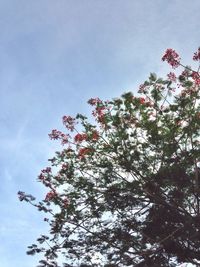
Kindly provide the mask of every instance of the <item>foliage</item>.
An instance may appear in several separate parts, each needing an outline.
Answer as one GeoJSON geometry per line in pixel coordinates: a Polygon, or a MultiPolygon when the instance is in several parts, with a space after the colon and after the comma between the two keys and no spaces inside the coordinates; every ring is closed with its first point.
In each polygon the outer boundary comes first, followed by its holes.
{"type": "MultiPolygon", "coordinates": [[[[140,96],[135,96],[130,92],[123,94],[121,98],[117,98],[110,101],[103,101],[98,98],[91,99],[87,102],[93,107],[92,114],[97,122],[91,124],[85,116],[79,114],[74,118],[65,115],[62,119],[68,133],[55,130],[49,135],[51,139],[59,139],[63,145],[63,150],[56,153],[54,158],[50,159],[51,165],[42,171],[38,179],[49,191],[43,200],[37,203],[35,198],[20,191],[19,198],[30,203],[46,214],[45,221],[50,225],[50,232],[48,236],[42,235],[37,240],[37,244],[30,245],[27,254],[44,253],[44,259],[40,261],[38,267],[75,266],[88,266],[120,267],[129,266],[152,267],[161,266],[165,267],[174,266],[178,263],[189,262],[200,266],[200,190],[199,179],[200,145],[199,141],[200,125],[200,107],[199,103],[200,95],[199,91],[200,81],[199,70],[195,71],[190,67],[182,65],[179,55],[173,49],[168,49],[162,59],[167,62],[174,68],[183,68],[182,72],[177,75],[170,71],[166,79],[158,78],[155,73],[151,73],[149,79],[140,86],[139,91],[140,96]]],[[[193,56],[195,61],[200,61],[200,48],[193,56]]]]}

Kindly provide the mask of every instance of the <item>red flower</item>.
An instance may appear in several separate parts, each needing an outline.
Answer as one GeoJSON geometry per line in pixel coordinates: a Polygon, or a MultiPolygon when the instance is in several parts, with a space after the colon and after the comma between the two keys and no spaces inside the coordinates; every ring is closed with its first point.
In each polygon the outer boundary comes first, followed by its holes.
{"type": "Polygon", "coordinates": [[[140,104],[144,104],[145,102],[145,98],[141,97],[139,98],[140,104]]]}
{"type": "Polygon", "coordinates": [[[103,105],[100,105],[99,107],[99,105],[95,108],[96,109],[92,111],[92,114],[95,118],[96,116],[97,121],[99,121],[102,125],[106,124],[105,113],[107,109],[107,107],[103,105]]]}
{"type": "Polygon", "coordinates": [[[89,154],[92,150],[91,149],[86,147],[87,148],[82,148],[80,149],[78,155],[80,159],[81,157],[81,159],[85,157],[85,155],[89,154]]]}
{"type": "Polygon", "coordinates": [[[96,131],[95,130],[92,134],[92,138],[91,136],[92,140],[97,141],[99,138],[99,133],[96,131]]]}
{"type": "Polygon", "coordinates": [[[178,54],[175,50],[171,49],[167,49],[163,57],[162,58],[163,61],[167,61],[173,68],[177,68],[180,64],[180,58],[178,54]]]}
{"type": "Polygon", "coordinates": [[[75,134],[74,141],[79,143],[87,139],[87,135],[83,133],[84,134],[79,134],[79,132],[76,136],[75,134]]]}
{"type": "Polygon", "coordinates": [[[97,107],[96,108],[94,112],[93,110],[93,115],[96,116],[100,117],[104,115],[104,112],[106,108],[105,106],[99,106],[97,107]]]}

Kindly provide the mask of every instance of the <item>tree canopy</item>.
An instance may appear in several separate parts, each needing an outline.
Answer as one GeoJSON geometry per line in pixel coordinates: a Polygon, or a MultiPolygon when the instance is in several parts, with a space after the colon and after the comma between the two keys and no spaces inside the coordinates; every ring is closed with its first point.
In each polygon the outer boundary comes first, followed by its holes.
{"type": "MultiPolygon", "coordinates": [[[[50,230],[48,235],[42,235],[37,239],[37,243],[28,247],[27,254],[43,253],[43,259],[39,262],[38,267],[55,267],[59,266],[72,267],[90,267],[94,266],[115,267],[135,266],[140,267],[170,267],[175,266],[179,263],[188,262],[200,267],[200,190],[199,177],[200,149],[199,135],[200,131],[200,78],[198,65],[196,70],[182,64],[178,53],[172,49],[167,49],[162,59],[170,64],[173,69],[177,68],[177,74],[171,72],[164,78],[159,78],[153,73],[139,88],[138,94],[134,96],[132,92],[124,93],[121,97],[106,101],[95,98],[88,101],[92,108],[92,115],[96,121],[79,114],[75,117],[63,116],[63,123],[66,128],[66,133],[55,129],[48,135],[52,139],[59,140],[63,146],[63,150],[55,153],[54,157],[50,160],[51,166],[41,171],[38,180],[49,190],[43,200],[37,202],[33,196],[19,191],[19,198],[30,203],[45,214],[44,220],[49,224],[50,230]]],[[[193,56],[194,61],[200,62],[200,48],[193,56]]]]}

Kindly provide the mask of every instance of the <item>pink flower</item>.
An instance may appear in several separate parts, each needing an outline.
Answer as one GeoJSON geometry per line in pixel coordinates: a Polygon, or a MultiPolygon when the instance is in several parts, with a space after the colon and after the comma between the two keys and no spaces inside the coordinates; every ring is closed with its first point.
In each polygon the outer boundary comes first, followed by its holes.
{"type": "Polygon", "coordinates": [[[51,191],[46,194],[45,201],[50,201],[56,197],[57,195],[56,191],[54,190],[51,191]]]}
{"type": "Polygon", "coordinates": [[[62,134],[61,137],[62,142],[60,143],[63,145],[68,143],[69,135],[65,134],[62,134]]]}
{"type": "Polygon", "coordinates": [[[93,115],[96,116],[100,117],[104,115],[104,112],[106,108],[104,107],[106,106],[100,106],[96,107],[95,111],[93,111],[93,115]]]}
{"type": "Polygon", "coordinates": [[[68,143],[69,139],[70,136],[67,134],[62,133],[62,132],[55,129],[49,134],[50,139],[56,140],[60,139],[62,142],[61,141],[62,145],[63,145],[68,143]]]}
{"type": "Polygon", "coordinates": [[[98,98],[92,98],[88,100],[88,103],[92,106],[96,105],[98,103],[102,103],[102,101],[98,98]]]}
{"type": "Polygon", "coordinates": [[[102,124],[104,125],[106,122],[105,117],[105,113],[107,109],[107,107],[103,105],[97,105],[95,109],[96,110],[93,110],[92,114],[95,118],[96,116],[97,121],[98,121],[102,124]]]}
{"type": "Polygon", "coordinates": [[[175,50],[171,49],[167,49],[163,57],[162,58],[163,61],[167,61],[173,68],[177,68],[180,64],[180,58],[178,54],[175,50]]]}
{"type": "Polygon", "coordinates": [[[168,79],[173,82],[176,82],[176,78],[177,80],[175,73],[171,72],[168,74],[167,75],[168,79]]]}
{"type": "Polygon", "coordinates": [[[63,134],[61,132],[55,129],[53,129],[51,133],[49,135],[50,139],[55,140],[60,139],[60,136],[63,134]]]}
{"type": "Polygon", "coordinates": [[[193,71],[192,76],[193,79],[196,85],[200,85],[200,76],[198,72],[193,71]]]}
{"type": "Polygon", "coordinates": [[[62,120],[63,118],[63,123],[65,127],[71,131],[75,130],[74,129],[75,123],[75,118],[73,118],[70,116],[63,116],[62,120]]]}
{"type": "Polygon", "coordinates": [[[196,61],[200,60],[200,47],[199,47],[197,52],[195,52],[193,56],[193,60],[196,61]]]}

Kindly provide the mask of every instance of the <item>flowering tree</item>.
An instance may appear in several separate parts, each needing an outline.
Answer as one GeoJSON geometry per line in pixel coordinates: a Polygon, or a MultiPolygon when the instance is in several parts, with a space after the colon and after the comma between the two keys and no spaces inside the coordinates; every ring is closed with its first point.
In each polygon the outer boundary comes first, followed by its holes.
{"type": "MultiPolygon", "coordinates": [[[[63,121],[68,133],[54,130],[49,135],[51,139],[60,140],[63,146],[63,150],[56,153],[54,158],[50,159],[51,165],[42,171],[37,179],[49,190],[43,200],[37,203],[33,196],[20,191],[19,198],[30,203],[46,214],[44,219],[50,226],[49,236],[43,235],[37,239],[37,243],[28,247],[28,254],[43,253],[45,257],[39,263],[38,267],[77,266],[88,267],[93,266],[116,267],[133,266],[144,267],[177,266],[178,263],[187,262],[200,266],[200,188],[199,179],[200,145],[199,141],[200,125],[200,115],[199,94],[200,83],[199,68],[196,72],[191,67],[182,65],[179,55],[173,49],[167,49],[162,59],[170,64],[173,69],[180,67],[180,73],[169,72],[166,79],[158,78],[153,72],[147,81],[139,87],[139,96],[135,96],[130,92],[123,94],[121,98],[117,98],[110,101],[103,101],[98,98],[89,100],[96,123],[90,123],[86,117],[80,114],[73,118],[69,116],[64,116],[63,121]]],[[[193,56],[194,61],[200,61],[200,48],[193,56]]]]}

